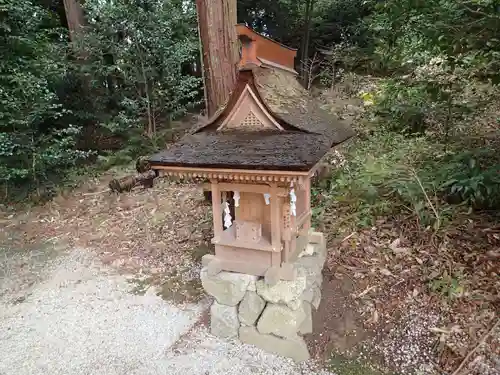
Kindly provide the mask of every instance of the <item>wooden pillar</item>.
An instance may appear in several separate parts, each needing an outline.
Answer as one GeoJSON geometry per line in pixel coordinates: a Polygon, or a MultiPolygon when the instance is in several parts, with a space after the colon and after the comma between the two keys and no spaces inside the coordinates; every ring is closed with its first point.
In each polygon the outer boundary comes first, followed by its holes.
{"type": "MultiPolygon", "coordinates": [[[[297,216],[290,215],[290,226],[292,230],[292,232],[290,244],[290,252],[288,257],[288,261],[290,261],[291,255],[296,253],[297,240],[296,242],[296,240],[298,232],[297,223],[297,216]]],[[[291,208],[290,211],[291,213],[291,208]]]]}
{"type": "MultiPolygon", "coordinates": [[[[305,194],[304,193],[305,199],[305,208],[306,212],[312,211],[311,210],[311,179],[307,178],[304,184],[305,194]]],[[[308,232],[311,227],[311,217],[309,216],[303,226],[304,232],[308,233],[308,232]]]]}
{"type": "Polygon", "coordinates": [[[291,242],[291,238],[290,215],[290,206],[286,199],[284,199],[282,210],[282,216],[281,220],[283,221],[283,234],[284,248],[282,254],[282,262],[287,264],[291,250],[290,246],[291,242]]]}
{"type": "Polygon", "coordinates": [[[278,193],[277,184],[272,184],[270,191],[270,200],[271,222],[271,238],[273,250],[272,255],[272,259],[271,261],[273,268],[274,266],[279,267],[281,264],[281,222],[280,207],[278,193]]]}
{"type": "Polygon", "coordinates": [[[212,200],[213,222],[214,238],[216,242],[220,241],[223,230],[223,226],[221,196],[219,185],[217,180],[212,180],[211,182],[212,200]]]}

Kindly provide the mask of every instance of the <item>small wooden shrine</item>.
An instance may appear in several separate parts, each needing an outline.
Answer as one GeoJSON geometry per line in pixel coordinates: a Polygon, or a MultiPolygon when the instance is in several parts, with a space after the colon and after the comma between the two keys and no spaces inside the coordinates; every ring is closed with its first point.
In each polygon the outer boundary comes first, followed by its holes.
{"type": "Polygon", "coordinates": [[[238,25],[237,30],[242,45],[237,84],[227,104],[203,124],[199,124],[170,148],[151,157],[150,164],[157,174],[209,181],[212,194],[215,255],[208,255],[202,260],[212,275],[223,270],[262,276],[270,283],[295,278],[295,272],[292,264],[306,245],[311,224],[310,181],[319,162],[332,147],[350,138],[354,133],[319,105],[297,81],[294,63],[296,51],[263,36],[243,25],[238,25]],[[228,200],[230,193],[234,202],[234,218],[231,214],[228,200]]]}

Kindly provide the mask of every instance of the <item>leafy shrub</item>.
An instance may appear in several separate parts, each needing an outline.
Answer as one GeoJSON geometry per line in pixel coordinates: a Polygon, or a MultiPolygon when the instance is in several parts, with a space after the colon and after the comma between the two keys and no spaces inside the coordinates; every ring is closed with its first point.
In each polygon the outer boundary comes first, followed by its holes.
{"type": "Polygon", "coordinates": [[[500,163],[494,150],[488,149],[480,149],[472,151],[461,152],[452,156],[447,160],[441,170],[443,182],[440,189],[448,201],[452,203],[464,203],[476,209],[491,209],[500,207],[500,163]]]}
{"type": "Polygon", "coordinates": [[[481,90],[476,90],[473,94],[470,90],[470,86],[481,87],[477,81],[470,81],[467,72],[450,57],[433,57],[427,62],[416,67],[413,73],[383,81],[374,99],[375,105],[373,109],[374,114],[379,117],[381,124],[391,130],[409,133],[422,133],[426,130],[443,137],[446,142],[454,130],[455,123],[481,107],[482,103],[480,99],[482,95],[481,90]]]}
{"type": "Polygon", "coordinates": [[[383,2],[369,1],[374,11],[364,20],[373,37],[373,52],[372,59],[378,66],[379,73],[392,76],[383,86],[375,108],[383,125],[393,130],[414,133],[429,130],[448,141],[456,121],[462,118],[474,110],[475,100],[474,95],[463,95],[472,87],[477,87],[478,82],[500,82],[499,68],[500,43],[497,37],[500,30],[497,2],[490,0],[471,2],[446,0],[434,2],[423,2],[391,0],[383,2]]]}
{"type": "Polygon", "coordinates": [[[81,68],[93,78],[92,84],[103,113],[110,113],[100,121],[107,130],[120,137],[136,129],[144,129],[150,138],[162,124],[167,124],[176,117],[184,115],[189,108],[197,104],[201,99],[201,80],[186,71],[184,67],[195,62],[198,51],[198,44],[195,9],[189,4],[184,4],[174,1],[150,2],[133,2],[121,0],[110,3],[94,0],[85,2],[89,25],[84,37],[78,44],[82,52],[86,57],[86,64],[81,68]]]}
{"type": "MultiPolygon", "coordinates": [[[[361,225],[370,225],[377,216],[391,213],[395,208],[404,206],[424,218],[427,209],[431,210],[425,201],[425,196],[413,170],[421,170],[423,166],[422,155],[435,153],[434,145],[424,137],[408,138],[400,134],[379,130],[366,139],[360,139],[350,145],[346,151],[345,158],[347,162],[343,169],[338,169],[333,176],[330,184],[329,199],[336,204],[351,206],[354,215],[361,225]]],[[[429,189],[429,185],[423,188],[429,189]]]]}
{"type": "Polygon", "coordinates": [[[430,98],[423,85],[417,85],[409,86],[406,82],[397,80],[387,80],[380,88],[379,94],[375,97],[373,110],[376,116],[378,116],[382,125],[393,131],[405,130],[412,133],[425,131],[427,117],[431,110],[431,103],[430,98]]]}
{"type": "Polygon", "coordinates": [[[88,154],[75,149],[76,137],[81,129],[65,121],[69,112],[60,102],[54,88],[65,75],[67,70],[64,60],[65,52],[64,45],[56,40],[63,40],[57,27],[50,28],[46,26],[56,23],[52,16],[42,8],[28,0],[6,0],[0,6],[0,49],[3,57],[0,66],[0,185],[18,187],[24,183],[38,188],[43,183],[51,179],[57,174],[58,178],[64,175],[63,171],[69,166],[73,165],[88,154]]]}
{"type": "Polygon", "coordinates": [[[500,203],[500,164],[492,149],[482,149],[471,151],[450,148],[428,137],[410,137],[380,129],[367,138],[358,140],[347,147],[344,155],[346,162],[345,166],[334,173],[327,188],[320,189],[314,193],[315,202],[320,205],[319,211],[349,207],[352,217],[359,226],[372,225],[378,216],[404,212],[408,212],[424,227],[430,226],[437,230],[448,220],[453,213],[455,205],[463,205],[476,209],[498,208],[500,203]]]}
{"type": "Polygon", "coordinates": [[[18,190],[38,189],[62,181],[72,168],[90,155],[101,152],[107,166],[130,161],[139,153],[147,153],[158,148],[157,137],[162,134],[172,119],[181,116],[201,99],[200,79],[192,75],[188,67],[196,61],[198,53],[196,14],[193,4],[182,4],[175,1],[153,2],[139,2],[121,1],[114,2],[86,1],[86,30],[72,43],[68,43],[68,30],[62,27],[55,13],[30,0],[5,0],[0,5],[0,49],[3,59],[0,63],[0,185],[18,190]]]}
{"type": "Polygon", "coordinates": [[[462,297],[465,291],[462,281],[464,277],[460,272],[456,272],[450,276],[447,271],[444,271],[442,275],[439,277],[428,282],[429,288],[432,292],[441,294],[449,299],[454,299],[462,297]]]}

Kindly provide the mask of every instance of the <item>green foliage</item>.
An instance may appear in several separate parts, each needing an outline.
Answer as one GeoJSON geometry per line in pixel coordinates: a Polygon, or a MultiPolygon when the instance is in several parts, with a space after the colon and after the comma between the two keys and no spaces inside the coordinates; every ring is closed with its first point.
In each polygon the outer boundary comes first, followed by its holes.
{"type": "Polygon", "coordinates": [[[454,299],[462,297],[464,293],[465,289],[462,283],[463,275],[458,272],[450,276],[445,270],[441,276],[429,281],[429,288],[432,292],[441,294],[449,299],[454,299]]]}
{"type": "Polygon", "coordinates": [[[146,131],[151,137],[156,131],[157,123],[164,122],[169,123],[172,119],[184,114],[188,108],[200,101],[200,79],[192,75],[186,67],[195,62],[198,51],[198,42],[194,7],[174,0],[170,1],[141,3],[122,0],[114,2],[86,1],[89,26],[80,47],[87,60],[83,68],[92,78],[93,91],[100,93],[101,104],[110,112],[110,118],[104,119],[103,126],[112,133],[119,136],[130,135],[133,130],[147,123],[146,131]]]}
{"type": "Polygon", "coordinates": [[[58,23],[49,13],[29,0],[4,0],[0,6],[0,47],[2,58],[0,66],[0,184],[7,186],[16,186],[27,183],[33,184],[37,187],[42,183],[52,178],[54,174],[61,174],[61,170],[75,164],[79,159],[88,155],[75,149],[76,137],[80,131],[79,127],[65,122],[68,111],[60,102],[55,88],[66,74],[67,66],[64,61],[65,50],[64,44],[60,42],[62,34],[59,29],[51,26],[58,23]]]}
{"type": "Polygon", "coordinates": [[[258,0],[241,0],[237,2],[237,9],[238,21],[246,23],[257,31],[268,35],[274,39],[291,46],[298,47],[302,38],[305,7],[305,1],[281,0],[276,1],[258,0]]]}
{"type": "Polygon", "coordinates": [[[417,67],[428,62],[434,57],[442,55],[454,57],[455,62],[463,64],[471,74],[484,78],[498,79],[499,75],[498,70],[500,47],[498,32],[500,28],[499,4],[494,0],[477,1],[459,0],[446,0],[425,2],[409,0],[390,0],[385,2],[371,1],[374,11],[365,21],[373,37],[375,59],[380,69],[390,72],[408,72],[417,67]]]}
{"type": "Polygon", "coordinates": [[[495,150],[491,149],[478,149],[478,150],[462,152],[452,155],[446,160],[444,165],[440,170],[442,183],[440,189],[442,193],[446,196],[447,200],[453,203],[464,203],[474,208],[481,209],[491,209],[500,207],[500,162],[495,150]]]}
{"type": "Polygon", "coordinates": [[[201,96],[200,79],[192,74],[192,66],[198,57],[198,40],[194,4],[174,0],[159,2],[117,1],[112,2],[87,1],[85,11],[88,24],[73,44],[68,42],[68,31],[50,9],[64,10],[59,7],[47,7],[31,0],[5,0],[0,3],[0,48],[3,58],[0,64],[0,184],[9,188],[38,189],[61,181],[70,169],[98,151],[106,166],[129,161],[138,155],[154,151],[165,144],[160,135],[167,132],[170,121],[184,114],[191,107],[199,103],[201,96]]]}
{"type": "Polygon", "coordinates": [[[366,142],[374,145],[373,166],[368,156],[362,155],[364,162],[357,170],[356,184],[361,186],[354,190],[366,192],[359,195],[372,211],[376,202],[392,200],[386,207],[403,207],[415,213],[420,223],[438,228],[451,213],[454,203],[477,209],[498,209],[500,200],[498,181],[499,160],[493,149],[473,149],[456,140],[474,131],[474,119],[486,103],[495,99],[494,90],[482,91],[484,87],[492,87],[500,78],[498,67],[500,48],[497,37],[500,30],[498,4],[493,1],[457,1],[445,0],[434,2],[396,1],[372,2],[373,12],[364,21],[373,36],[372,66],[374,70],[387,76],[380,84],[376,92],[367,93],[373,103],[366,116],[372,119],[378,128],[374,136],[366,142]],[[392,147],[403,150],[407,157],[394,151],[392,147]],[[391,167],[383,161],[391,158],[391,167]],[[391,148],[385,147],[389,141],[391,148]]]}
{"type": "MultiPolygon", "coordinates": [[[[417,158],[396,156],[394,151],[381,148],[396,158],[392,169],[384,168],[390,174],[384,176],[383,182],[367,187],[379,200],[381,195],[387,194],[419,215],[420,223],[440,225],[451,204],[463,204],[476,209],[499,208],[498,170],[499,162],[493,149],[468,149],[451,137],[458,134],[464,138],[472,129],[472,119],[486,103],[496,96],[481,91],[484,81],[489,87],[500,79],[498,68],[500,48],[497,38],[500,28],[497,3],[493,1],[458,1],[444,0],[435,2],[391,1],[372,2],[373,12],[364,21],[373,36],[373,50],[372,61],[374,69],[388,76],[370,96],[374,100],[368,115],[387,132],[380,132],[370,141],[379,146],[385,142],[379,138],[389,139],[399,138],[398,145],[392,145],[400,149],[423,140],[427,148],[420,144],[415,150],[417,158]],[[396,132],[405,136],[396,135],[389,132],[396,132]],[[465,119],[469,119],[469,124],[465,125],[465,119]]],[[[372,175],[370,168],[367,164],[360,170],[362,182],[372,175]]],[[[379,165],[385,156],[375,156],[379,165]]]]}
{"type": "Polygon", "coordinates": [[[457,204],[478,209],[498,209],[500,205],[500,160],[493,149],[464,150],[459,147],[452,149],[425,136],[411,137],[380,129],[367,138],[352,143],[346,150],[345,158],[348,163],[333,174],[328,188],[323,187],[313,193],[313,199],[318,206],[316,216],[323,217],[325,210],[331,212],[349,207],[349,219],[359,226],[371,226],[379,216],[408,212],[420,225],[438,230],[444,225],[453,214],[457,204]]]}
{"type": "Polygon", "coordinates": [[[453,62],[454,58],[433,57],[425,64],[416,67],[413,73],[386,79],[380,86],[378,92],[374,94],[374,105],[373,110],[383,125],[393,130],[413,133],[428,130],[443,135],[446,140],[452,131],[453,125],[479,109],[492,97],[482,92],[481,84],[471,76],[470,72],[461,65],[453,62]]]}
{"type": "Polygon", "coordinates": [[[425,130],[427,117],[432,111],[432,102],[424,87],[420,85],[409,85],[405,82],[400,80],[389,79],[382,84],[378,95],[373,96],[375,105],[373,108],[374,113],[380,120],[381,124],[391,130],[396,131],[403,130],[411,132],[421,132],[425,130]]]}
{"type": "MultiPolygon", "coordinates": [[[[316,48],[309,51],[312,57],[318,48],[323,50],[333,48],[347,37],[350,44],[366,47],[367,35],[367,28],[362,22],[363,18],[370,13],[371,7],[365,0],[313,0],[313,12],[311,20],[310,36],[311,44],[316,48]]],[[[287,45],[298,48],[303,40],[305,29],[306,0],[297,1],[285,0],[272,1],[258,0],[238,0],[238,21],[243,22],[254,28],[287,45]]]]}
{"type": "Polygon", "coordinates": [[[333,176],[330,190],[333,200],[341,204],[349,204],[353,209],[353,214],[360,225],[371,225],[376,218],[381,215],[390,214],[397,206],[414,213],[425,225],[433,224],[436,218],[431,207],[425,199],[425,194],[433,194],[437,187],[430,177],[422,176],[420,172],[425,170],[425,162],[422,155],[431,156],[436,153],[435,146],[423,137],[417,138],[407,138],[402,135],[382,131],[374,134],[368,139],[359,141],[351,145],[346,156],[347,166],[339,171],[333,176]]]}
{"type": "MultiPolygon", "coordinates": [[[[153,136],[148,136],[139,128],[132,128],[128,134],[124,134],[124,143],[118,150],[101,150],[101,151],[97,159],[97,168],[101,170],[107,170],[113,166],[126,165],[136,161],[138,157],[148,155],[158,151],[165,145],[172,140],[172,129],[164,129],[157,131],[153,136]]],[[[106,124],[106,126],[115,126],[117,125],[106,124]]],[[[119,132],[119,129],[115,131],[119,132]]]]}
{"type": "Polygon", "coordinates": [[[329,49],[334,48],[340,43],[348,42],[348,44],[368,48],[369,38],[366,25],[362,20],[372,13],[372,8],[368,1],[360,0],[318,0],[316,3],[311,36],[313,43],[324,49],[329,49]]]}

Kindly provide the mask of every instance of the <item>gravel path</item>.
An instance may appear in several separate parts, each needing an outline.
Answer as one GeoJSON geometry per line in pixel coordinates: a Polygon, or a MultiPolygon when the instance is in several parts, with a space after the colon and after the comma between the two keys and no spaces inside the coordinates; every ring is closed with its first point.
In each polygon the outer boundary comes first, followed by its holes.
{"type": "Polygon", "coordinates": [[[86,374],[99,375],[126,375],[172,374],[193,375],[316,374],[305,365],[297,366],[288,360],[264,353],[259,350],[237,342],[221,340],[210,335],[205,328],[196,324],[206,306],[206,302],[195,305],[175,306],[150,293],[140,296],[130,293],[133,286],[126,277],[118,275],[103,265],[89,251],[76,249],[63,255],[46,257],[42,267],[26,260],[26,254],[9,256],[0,267],[0,375],[20,375],[57,374],[72,375],[86,374]]]}

